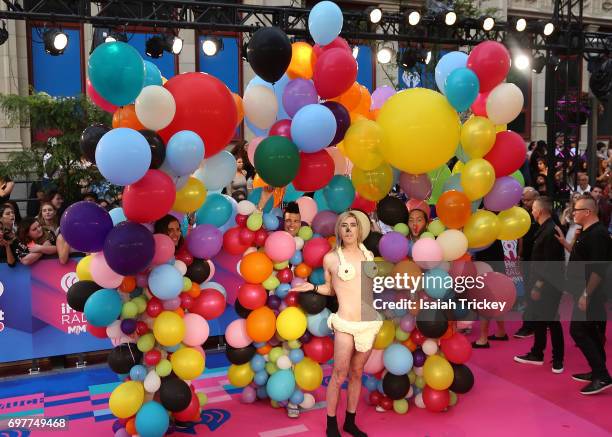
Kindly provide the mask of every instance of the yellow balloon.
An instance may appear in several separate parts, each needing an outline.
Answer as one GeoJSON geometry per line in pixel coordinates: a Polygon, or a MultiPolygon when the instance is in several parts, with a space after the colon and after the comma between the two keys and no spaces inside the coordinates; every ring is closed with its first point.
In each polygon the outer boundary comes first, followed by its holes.
{"type": "Polygon", "coordinates": [[[491,189],[495,182],[495,171],[492,165],[487,160],[480,158],[472,159],[466,163],[461,173],[460,181],[465,195],[472,201],[479,199],[486,195],[491,189]]]}
{"type": "Polygon", "coordinates": [[[118,385],[112,392],[109,401],[109,407],[111,411],[116,417],[124,419],[135,415],[141,407],[144,401],[144,388],[142,383],[138,381],[128,381],[118,385]]]}
{"type": "Polygon", "coordinates": [[[399,92],[387,100],[380,110],[377,121],[385,133],[385,141],[382,147],[382,154],[386,161],[394,167],[411,174],[419,174],[428,172],[435,169],[448,161],[454,154],[460,139],[460,130],[461,126],[458,114],[442,94],[425,88],[413,88],[399,92]]]}
{"type": "Polygon", "coordinates": [[[507,124],[502,124],[504,125],[495,125],[496,134],[497,133],[502,132],[507,130],[507,124]]]}
{"type": "Polygon", "coordinates": [[[451,174],[453,175],[455,174],[459,174],[461,173],[463,169],[465,164],[462,161],[458,160],[453,167],[451,174]]]}
{"type": "Polygon", "coordinates": [[[520,238],[526,234],[530,228],[531,222],[529,214],[525,209],[517,206],[514,206],[499,213],[498,217],[500,224],[500,231],[497,238],[501,240],[512,240],[520,238]]]}
{"type": "Polygon", "coordinates": [[[304,334],[307,328],[307,318],[303,311],[296,307],[287,307],[277,316],[276,323],[276,327],[279,335],[283,338],[290,341],[292,340],[296,340],[304,334]]]}
{"type": "Polygon", "coordinates": [[[350,126],[345,135],[344,140],[344,148],[349,159],[353,162],[354,166],[358,167],[363,170],[373,170],[383,163],[383,157],[380,151],[384,138],[384,133],[381,127],[375,122],[364,118],[357,121],[350,126]]]}
{"type": "Polygon", "coordinates": [[[166,83],[167,81],[167,80],[163,75],[162,77],[162,85],[166,83]]]}
{"type": "Polygon", "coordinates": [[[351,174],[351,180],[357,192],[365,199],[373,201],[378,201],[385,197],[391,188],[393,181],[393,172],[390,165],[384,161],[380,166],[372,170],[363,170],[355,166],[353,168],[351,174]]]}
{"type": "Polygon", "coordinates": [[[173,346],[178,344],[183,340],[185,333],[185,324],[183,319],[176,313],[172,311],[164,311],[155,318],[153,329],[153,333],[157,341],[164,346],[173,346]]]}
{"type": "Polygon", "coordinates": [[[347,155],[347,153],[344,146],[344,142],[342,141],[340,141],[336,146],[338,149],[342,154],[342,155],[346,157],[347,155]]]}
{"type": "Polygon", "coordinates": [[[175,201],[172,209],[179,212],[188,213],[195,211],[202,206],[206,198],[207,191],[203,183],[198,179],[194,177],[190,177],[184,187],[177,191],[175,201]]]}
{"type": "Polygon", "coordinates": [[[461,144],[464,150],[471,159],[477,158],[481,158],[489,152],[495,143],[496,135],[496,126],[488,119],[484,117],[474,116],[467,120],[461,128],[461,144]]]}
{"type": "Polygon", "coordinates": [[[296,42],[292,44],[292,56],[291,61],[286,71],[287,74],[290,79],[300,78],[307,79],[311,79],[313,74],[312,61],[313,51],[312,46],[305,42],[296,42]]]}
{"type": "Polygon", "coordinates": [[[254,373],[250,366],[250,362],[239,365],[232,364],[228,370],[228,379],[231,384],[236,387],[245,387],[250,384],[254,377],[254,373]]]}
{"type": "Polygon", "coordinates": [[[76,272],[77,276],[81,281],[88,280],[93,280],[90,271],[90,267],[92,256],[88,255],[81,259],[78,263],[76,268],[76,272]]]}
{"type": "Polygon", "coordinates": [[[309,391],[313,391],[321,385],[323,378],[323,372],[320,364],[308,357],[306,357],[295,365],[294,372],[296,383],[302,390],[309,391]]]}
{"type": "Polygon", "coordinates": [[[193,348],[185,347],[171,354],[170,360],[174,373],[180,378],[184,380],[193,380],[200,376],[204,370],[205,364],[204,356],[197,350],[193,348]]]}
{"type": "Polygon", "coordinates": [[[393,341],[395,337],[395,328],[393,320],[384,320],[382,325],[375,339],[373,347],[376,349],[384,349],[388,347],[393,341]]]}
{"type": "Polygon", "coordinates": [[[440,356],[436,355],[432,355],[427,358],[424,365],[423,372],[425,383],[432,388],[436,390],[444,390],[449,388],[453,381],[454,377],[454,372],[449,362],[440,356]]]}
{"type": "Polygon", "coordinates": [[[487,246],[495,241],[498,237],[500,230],[500,225],[498,217],[492,212],[485,210],[479,210],[472,214],[464,226],[463,231],[468,240],[468,248],[478,248],[487,246]]]}

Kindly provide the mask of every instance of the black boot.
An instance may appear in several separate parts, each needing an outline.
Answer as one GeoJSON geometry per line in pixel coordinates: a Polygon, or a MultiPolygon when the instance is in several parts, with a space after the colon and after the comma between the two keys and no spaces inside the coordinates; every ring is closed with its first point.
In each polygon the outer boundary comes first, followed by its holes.
{"type": "Polygon", "coordinates": [[[355,413],[351,413],[347,411],[345,420],[343,430],[355,437],[367,437],[367,434],[362,431],[356,426],[355,421],[355,413]]]}
{"type": "Polygon", "coordinates": [[[336,416],[329,416],[328,414],[327,419],[327,423],[326,436],[329,437],[341,437],[341,435],[338,429],[337,419],[336,416]]]}

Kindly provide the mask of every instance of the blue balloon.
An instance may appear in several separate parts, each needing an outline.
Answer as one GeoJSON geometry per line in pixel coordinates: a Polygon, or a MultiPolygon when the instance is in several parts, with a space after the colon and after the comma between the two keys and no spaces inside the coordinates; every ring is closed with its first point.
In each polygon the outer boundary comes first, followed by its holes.
{"type": "Polygon", "coordinates": [[[313,197],[317,205],[317,211],[323,211],[332,209],[329,206],[324,194],[324,189],[322,189],[315,192],[313,197]]]}
{"type": "Polygon", "coordinates": [[[122,301],[117,291],[112,289],[101,289],[92,294],[87,300],[84,307],[84,314],[87,320],[94,326],[101,327],[109,325],[117,319],[121,312],[122,308],[122,301]]]}
{"type": "Polygon", "coordinates": [[[256,391],[257,397],[259,399],[264,399],[268,398],[268,396],[267,391],[265,386],[261,386],[263,387],[258,387],[256,391]]]}
{"type": "Polygon", "coordinates": [[[168,429],[169,423],[169,415],[165,408],[160,404],[154,401],[149,401],[142,406],[136,415],[136,419],[135,424],[137,432],[141,437],[163,437],[168,429]]]}
{"type": "Polygon", "coordinates": [[[254,372],[258,372],[264,370],[265,368],[266,361],[264,357],[261,355],[257,354],[255,355],[254,355],[250,362],[251,367],[254,372]]]}
{"type": "Polygon", "coordinates": [[[296,250],[293,255],[292,258],[291,257],[289,261],[292,265],[296,266],[303,262],[303,258],[302,251],[300,250],[296,250]]]}
{"type": "Polygon", "coordinates": [[[367,378],[365,382],[365,385],[368,391],[372,391],[376,389],[378,381],[375,377],[371,376],[367,378]]]}
{"type": "Polygon", "coordinates": [[[317,285],[321,285],[325,283],[325,278],[324,269],[320,267],[313,270],[310,276],[309,281],[311,283],[317,285]]]}
{"type": "Polygon", "coordinates": [[[348,209],[354,201],[355,193],[354,187],[351,181],[348,177],[341,175],[335,175],[330,181],[327,186],[322,189],[326,203],[332,211],[339,213],[348,209]]]}
{"type": "Polygon", "coordinates": [[[282,209],[277,207],[275,208],[274,208],[269,212],[279,218],[282,218],[284,214],[282,209]]]}
{"type": "Polygon", "coordinates": [[[272,374],[268,380],[266,386],[266,390],[270,398],[278,402],[288,400],[295,390],[295,378],[292,370],[285,369],[283,370],[279,370],[272,374]]]}
{"type": "Polygon", "coordinates": [[[465,53],[457,51],[449,52],[441,58],[435,68],[435,79],[438,88],[442,94],[446,94],[446,79],[453,71],[459,68],[465,68],[467,64],[468,55],[465,53]]]}
{"type": "Polygon", "coordinates": [[[331,330],[329,328],[327,324],[327,320],[331,314],[331,312],[328,308],[324,308],[320,313],[312,315],[307,315],[307,321],[308,331],[312,334],[319,337],[323,337],[331,334],[331,330]]]}
{"type": "Polygon", "coordinates": [[[411,369],[413,365],[413,357],[411,352],[408,348],[401,344],[395,343],[386,348],[383,353],[383,361],[386,369],[391,373],[398,376],[407,374],[411,369]]]}
{"type": "Polygon", "coordinates": [[[377,389],[380,393],[384,394],[383,384],[382,383],[382,379],[377,381],[377,389]]]}
{"type": "Polygon", "coordinates": [[[291,396],[289,400],[292,404],[298,405],[303,402],[304,398],[304,396],[303,392],[298,389],[296,389],[291,396]]]}
{"type": "Polygon", "coordinates": [[[304,358],[304,352],[300,349],[292,349],[289,353],[289,357],[292,363],[296,364],[303,360],[304,358]]]}
{"type": "Polygon", "coordinates": [[[178,351],[180,348],[180,343],[172,346],[167,346],[163,347],[164,350],[171,353],[178,351]]]}
{"type": "Polygon", "coordinates": [[[122,186],[134,183],[141,179],[147,172],[151,163],[151,150],[148,142],[144,136],[137,131],[129,128],[117,128],[109,131],[101,138],[97,145],[95,154],[97,167],[102,175],[113,184],[122,186]]]}
{"type": "Polygon", "coordinates": [[[334,3],[330,1],[322,1],[315,5],[309,13],[308,22],[308,29],[314,41],[318,44],[322,46],[329,44],[340,34],[343,24],[343,15],[341,9],[334,3]]]}
{"type": "Polygon", "coordinates": [[[425,273],[424,280],[425,278],[425,284],[424,288],[427,294],[431,297],[435,299],[440,299],[444,297],[447,291],[452,283],[452,279],[449,274],[445,271],[441,269],[437,268],[433,268],[425,273]]]}
{"type": "Polygon", "coordinates": [[[283,198],[284,202],[291,202],[295,201],[304,195],[304,192],[298,191],[295,188],[291,182],[286,188],[283,198]]]}
{"type": "Polygon", "coordinates": [[[291,124],[291,137],[296,146],[302,151],[306,153],[311,153],[316,152],[328,146],[334,138],[337,127],[336,120],[331,110],[320,104],[311,104],[303,107],[295,114],[291,124]]]}
{"type": "Polygon", "coordinates": [[[143,87],[152,85],[161,86],[163,85],[162,75],[158,67],[153,63],[144,59],[145,71],[144,83],[143,87]]]}
{"type": "Polygon", "coordinates": [[[245,116],[244,120],[245,124],[250,131],[257,137],[262,137],[264,138],[268,136],[269,130],[270,129],[260,129],[253,125],[245,116]]]}
{"type": "Polygon", "coordinates": [[[169,139],[166,149],[166,160],[171,170],[178,176],[189,175],[197,170],[204,156],[205,150],[203,141],[195,132],[184,130],[176,133],[169,139]]]}
{"type": "Polygon", "coordinates": [[[208,195],[204,203],[196,212],[196,221],[197,225],[206,224],[210,224],[216,227],[220,227],[226,223],[230,218],[232,214],[232,204],[224,195],[214,193],[208,195]]]}
{"type": "Polygon", "coordinates": [[[237,166],[236,159],[228,150],[223,150],[213,156],[204,160],[203,166],[195,172],[194,176],[203,182],[209,193],[216,190],[221,190],[231,183],[237,171],[237,166]]]}
{"type": "Polygon", "coordinates": [[[265,385],[268,379],[268,374],[265,370],[261,370],[256,373],[254,377],[254,381],[258,386],[262,386],[265,385]]]}
{"type": "Polygon", "coordinates": [[[167,264],[163,264],[153,268],[148,278],[148,285],[152,294],[162,300],[166,300],[175,298],[181,293],[183,286],[183,278],[179,270],[174,267],[167,264]]]}
{"type": "Polygon", "coordinates": [[[289,284],[281,284],[276,288],[275,293],[275,295],[282,299],[288,294],[291,287],[289,284]]]}
{"type": "Polygon", "coordinates": [[[132,380],[139,381],[144,381],[144,380],[146,376],[147,372],[145,367],[141,365],[136,365],[131,368],[130,373],[130,377],[132,380]]]}
{"type": "Polygon", "coordinates": [[[392,170],[393,175],[393,179],[392,186],[399,184],[399,179],[402,171],[392,166],[391,168],[392,170]]]}
{"type": "Polygon", "coordinates": [[[123,210],[120,206],[109,211],[109,214],[112,220],[114,226],[124,221],[128,221],[123,210]]]}
{"type": "Polygon", "coordinates": [[[459,112],[465,111],[470,107],[477,97],[479,92],[479,82],[478,78],[474,72],[467,68],[460,68],[455,70],[447,77],[446,84],[446,96],[450,104],[459,112]]]}
{"type": "Polygon", "coordinates": [[[279,218],[275,215],[271,213],[267,213],[263,215],[263,224],[266,230],[270,230],[272,231],[277,230],[280,224],[279,218]]]}
{"type": "Polygon", "coordinates": [[[139,95],[144,85],[145,73],[145,65],[143,59],[135,48],[126,43],[117,41],[99,45],[93,52],[88,60],[88,76],[95,90],[107,101],[118,106],[122,106],[132,103],[139,95]]]}
{"type": "Polygon", "coordinates": [[[228,220],[219,228],[223,233],[229,229],[230,228],[235,226],[236,225],[235,218],[237,214],[237,207],[238,203],[235,199],[230,196],[226,195],[224,195],[225,197],[230,203],[232,210],[231,214],[228,220]]]}

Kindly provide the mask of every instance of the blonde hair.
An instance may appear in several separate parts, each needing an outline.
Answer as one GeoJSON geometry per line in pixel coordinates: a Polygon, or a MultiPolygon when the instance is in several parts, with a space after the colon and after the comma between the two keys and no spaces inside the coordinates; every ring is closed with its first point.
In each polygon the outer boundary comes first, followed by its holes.
{"type": "Polygon", "coordinates": [[[357,224],[358,232],[357,240],[358,238],[358,244],[362,244],[364,239],[363,236],[364,232],[359,219],[356,214],[351,211],[345,211],[338,216],[335,226],[335,237],[336,249],[342,247],[342,240],[340,232],[341,223],[348,218],[354,218],[357,224]]]}

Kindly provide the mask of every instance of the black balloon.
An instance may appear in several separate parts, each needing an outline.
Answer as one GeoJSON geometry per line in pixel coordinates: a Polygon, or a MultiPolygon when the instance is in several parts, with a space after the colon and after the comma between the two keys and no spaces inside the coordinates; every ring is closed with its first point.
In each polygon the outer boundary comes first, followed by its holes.
{"type": "Polygon", "coordinates": [[[107,360],[109,366],[116,374],[128,374],[133,366],[139,364],[142,360],[143,354],[137,347],[135,343],[124,343],[114,348],[110,353],[107,360]]]}
{"type": "Polygon", "coordinates": [[[326,296],[317,293],[313,291],[305,292],[299,294],[299,303],[303,310],[309,314],[317,314],[321,312],[327,305],[327,301],[326,296]]]}
{"type": "Polygon", "coordinates": [[[335,296],[327,296],[327,302],[326,306],[332,313],[336,313],[338,310],[338,306],[339,306],[337,297],[335,296]]]}
{"type": "Polygon", "coordinates": [[[239,317],[246,319],[251,312],[251,310],[247,309],[241,305],[238,299],[236,299],[234,303],[234,308],[239,317]]]}
{"type": "Polygon", "coordinates": [[[394,226],[398,223],[403,223],[407,224],[409,215],[405,203],[395,197],[387,196],[378,202],[377,207],[377,215],[380,221],[390,226],[394,226]]]}
{"type": "Polygon", "coordinates": [[[384,394],[393,400],[397,400],[402,399],[406,396],[410,388],[410,380],[406,374],[402,375],[395,375],[389,372],[387,372],[383,378],[382,383],[384,394]]]}
{"type": "Polygon", "coordinates": [[[168,410],[174,412],[178,412],[183,410],[188,407],[192,397],[192,391],[186,382],[174,375],[172,375],[161,379],[161,385],[159,391],[161,404],[168,410]]]}
{"type": "Polygon", "coordinates": [[[193,282],[200,283],[205,282],[208,278],[210,274],[210,266],[208,262],[202,259],[194,258],[192,263],[187,269],[185,276],[189,278],[193,282]]]}
{"type": "Polygon", "coordinates": [[[103,135],[110,131],[110,128],[102,124],[95,124],[86,128],[82,133],[80,140],[80,148],[83,155],[90,163],[95,163],[95,153],[97,145],[99,141],[103,135]]]}
{"type": "Polygon", "coordinates": [[[232,364],[239,365],[244,364],[248,362],[252,359],[256,352],[256,348],[252,345],[247,346],[243,348],[234,348],[228,345],[226,348],[226,354],[229,360],[232,364]]]}
{"type": "Polygon", "coordinates": [[[256,31],[250,40],[247,50],[247,59],[252,68],[257,75],[267,82],[274,83],[280,79],[284,74],[291,61],[292,53],[292,49],[291,44],[287,36],[282,30],[277,27],[263,27],[256,31]]]}
{"type": "Polygon", "coordinates": [[[422,310],[417,314],[416,323],[417,327],[420,332],[427,337],[432,338],[439,338],[445,333],[448,328],[448,321],[443,312],[436,310],[422,310]]]}
{"type": "Polygon", "coordinates": [[[76,282],[68,289],[67,296],[67,302],[70,307],[76,311],[83,312],[85,304],[88,298],[94,293],[102,288],[96,283],[93,281],[85,280],[76,282]]]}
{"type": "Polygon", "coordinates": [[[140,133],[145,137],[149,144],[151,151],[152,158],[151,160],[150,169],[158,169],[163,163],[165,159],[165,152],[166,154],[165,145],[163,140],[156,132],[148,130],[141,130],[140,133]]]}
{"type": "Polygon", "coordinates": [[[382,234],[379,232],[373,231],[372,230],[363,242],[364,246],[374,254],[374,256],[378,257],[380,256],[379,245],[380,239],[382,238],[382,234]]]}
{"type": "Polygon", "coordinates": [[[451,364],[453,369],[454,374],[454,378],[449,390],[459,394],[463,394],[470,391],[474,384],[474,378],[473,374],[470,369],[466,365],[462,364],[451,364]]]}
{"type": "Polygon", "coordinates": [[[322,104],[330,109],[335,117],[337,129],[334,138],[330,144],[330,146],[336,145],[343,140],[347,130],[350,126],[351,120],[349,111],[341,104],[337,102],[331,101],[327,101],[322,104]]]}

